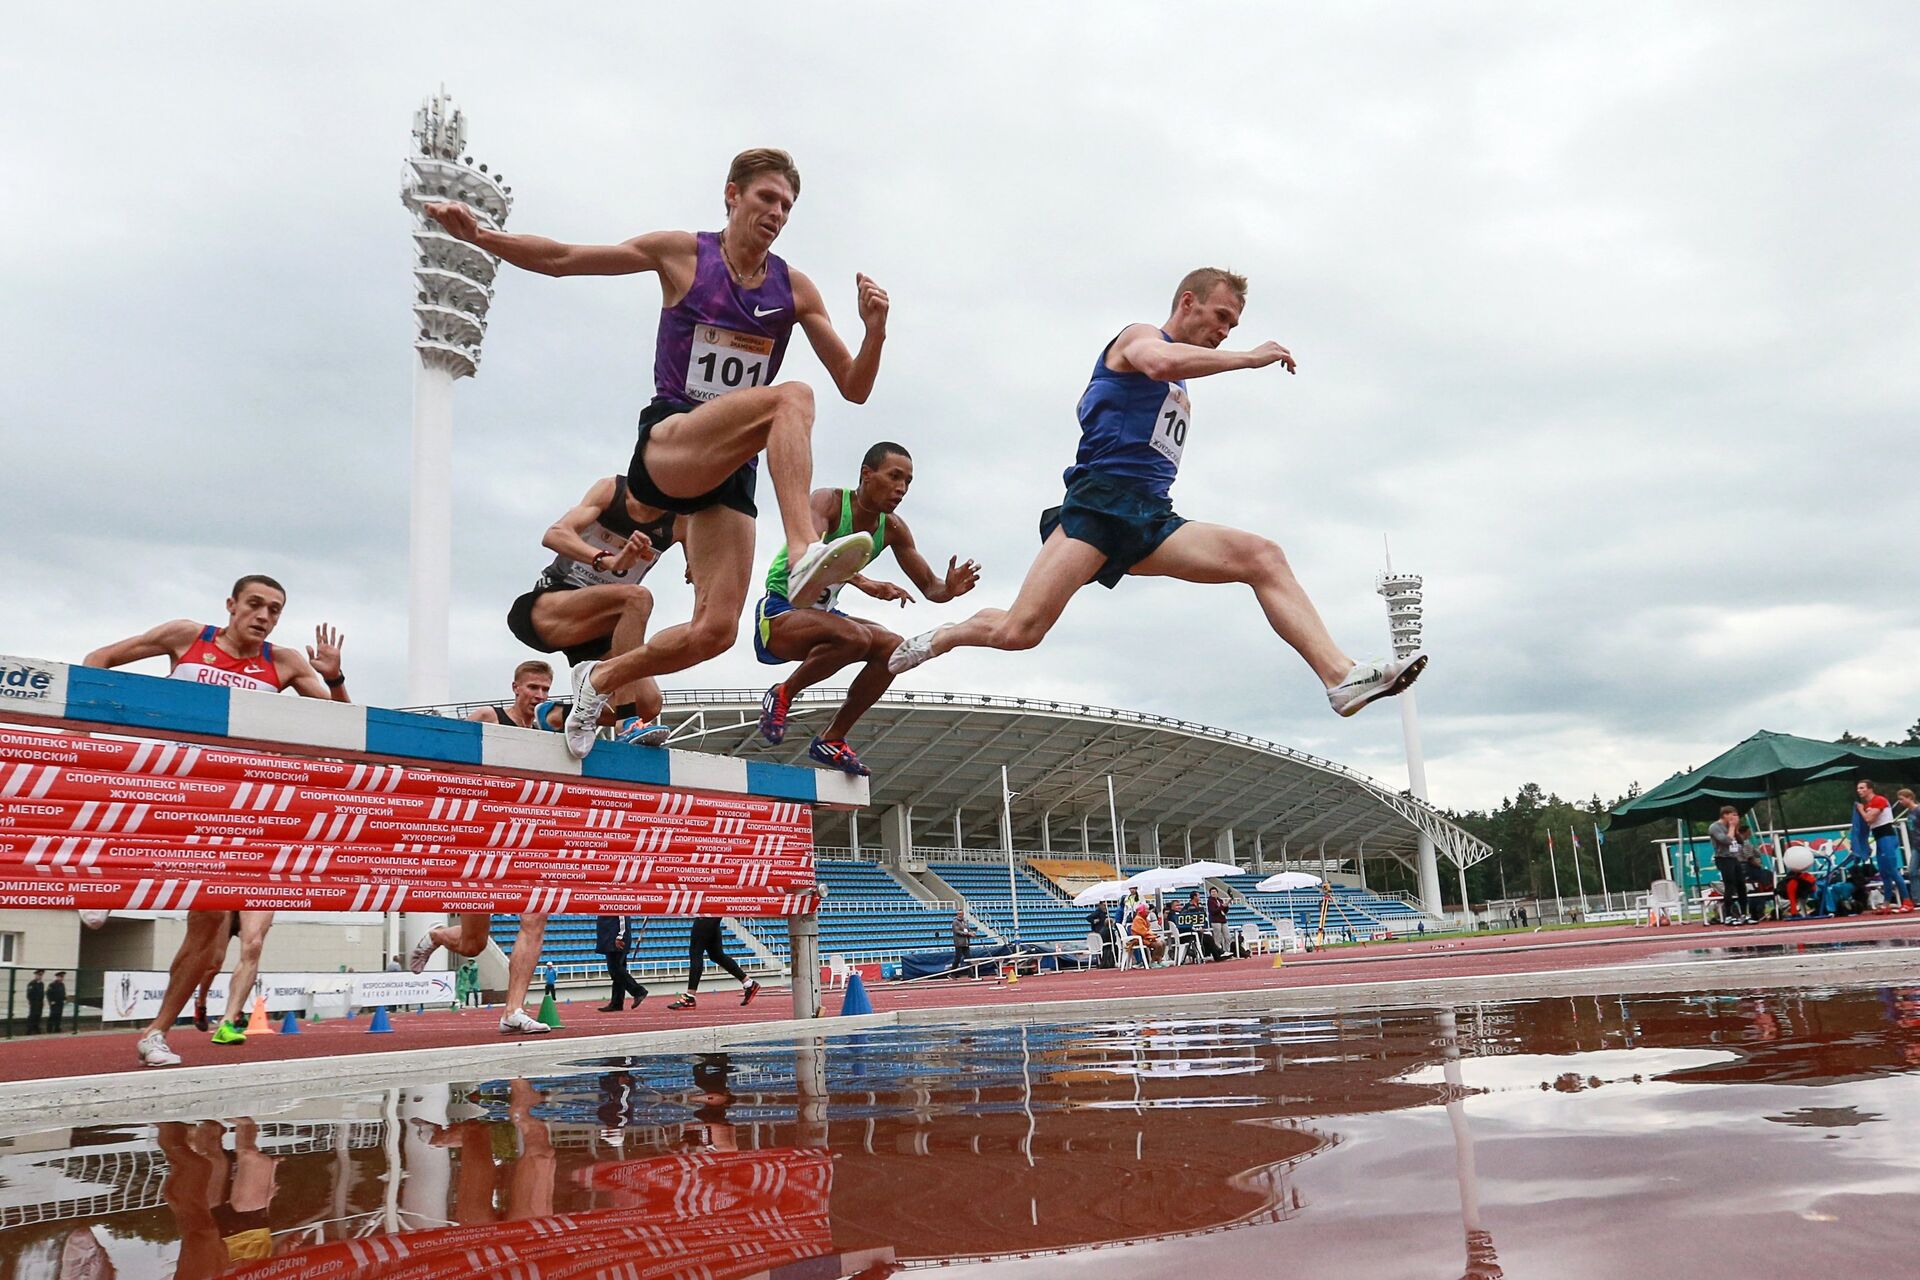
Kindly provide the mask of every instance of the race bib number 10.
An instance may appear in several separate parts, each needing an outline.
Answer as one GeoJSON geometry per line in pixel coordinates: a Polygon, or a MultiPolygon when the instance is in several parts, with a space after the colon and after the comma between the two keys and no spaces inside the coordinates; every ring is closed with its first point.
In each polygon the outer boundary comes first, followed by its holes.
{"type": "Polygon", "coordinates": [[[713,326],[697,326],[693,331],[689,365],[686,376],[686,391],[690,401],[705,402],[736,389],[765,385],[768,381],[774,342],[771,338],[741,333],[713,326]]]}
{"type": "Polygon", "coordinates": [[[1184,389],[1178,386],[1171,386],[1158,414],[1150,444],[1154,449],[1176,465],[1180,462],[1188,432],[1190,417],[1190,402],[1184,389]]]}

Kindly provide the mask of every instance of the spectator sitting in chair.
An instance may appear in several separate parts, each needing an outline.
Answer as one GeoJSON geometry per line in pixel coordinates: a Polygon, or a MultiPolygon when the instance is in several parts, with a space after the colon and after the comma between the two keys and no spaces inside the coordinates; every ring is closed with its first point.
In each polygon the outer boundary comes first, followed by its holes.
{"type": "Polygon", "coordinates": [[[1794,918],[1815,914],[1819,911],[1820,892],[1818,880],[1811,870],[1796,872],[1789,872],[1780,878],[1775,891],[1778,898],[1786,903],[1787,917],[1794,918]]]}
{"type": "Polygon", "coordinates": [[[1166,954],[1166,944],[1155,932],[1152,926],[1149,907],[1143,902],[1135,907],[1129,928],[1129,947],[1136,941],[1144,945],[1153,963],[1162,963],[1166,954]]]}
{"type": "Polygon", "coordinates": [[[1117,936],[1114,922],[1109,913],[1105,902],[1098,902],[1087,917],[1088,929],[1100,938],[1099,968],[1112,968],[1116,962],[1117,936]]]}
{"type": "Polygon", "coordinates": [[[1177,908],[1176,917],[1179,927],[1191,947],[1196,958],[1206,960],[1216,960],[1222,958],[1222,954],[1215,944],[1211,932],[1207,909],[1201,900],[1197,889],[1190,893],[1189,898],[1177,908]]]}

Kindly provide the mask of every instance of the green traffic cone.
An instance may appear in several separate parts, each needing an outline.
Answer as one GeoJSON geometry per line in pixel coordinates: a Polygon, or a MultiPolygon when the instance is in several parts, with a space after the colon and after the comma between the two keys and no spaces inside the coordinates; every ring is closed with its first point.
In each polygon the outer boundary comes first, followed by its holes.
{"type": "Polygon", "coordinates": [[[544,997],[537,1015],[537,1020],[552,1029],[556,1030],[561,1029],[562,1025],[554,998],[550,995],[544,997]]]}

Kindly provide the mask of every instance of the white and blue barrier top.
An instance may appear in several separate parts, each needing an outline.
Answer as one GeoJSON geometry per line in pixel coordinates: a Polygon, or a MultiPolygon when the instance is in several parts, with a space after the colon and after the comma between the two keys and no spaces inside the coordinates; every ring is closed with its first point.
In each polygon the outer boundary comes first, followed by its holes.
{"type": "Polygon", "coordinates": [[[345,756],[397,763],[426,763],[532,776],[544,775],[751,796],[837,808],[857,808],[869,803],[868,779],[838,772],[667,748],[600,742],[585,760],[575,760],[555,733],[278,694],[271,694],[0,654],[0,719],[52,723],[73,729],[256,745],[299,755],[345,756]]]}

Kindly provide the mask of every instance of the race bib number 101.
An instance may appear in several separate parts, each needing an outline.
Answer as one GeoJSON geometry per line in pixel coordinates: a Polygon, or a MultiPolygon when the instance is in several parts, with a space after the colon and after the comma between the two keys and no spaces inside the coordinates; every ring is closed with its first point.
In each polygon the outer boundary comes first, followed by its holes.
{"type": "Polygon", "coordinates": [[[1171,386],[1159,412],[1150,442],[1150,446],[1176,465],[1180,462],[1188,432],[1190,417],[1190,402],[1184,389],[1178,386],[1171,386]]]}
{"type": "Polygon", "coordinates": [[[774,342],[771,338],[741,333],[713,326],[697,326],[693,332],[689,364],[686,376],[686,392],[691,401],[705,402],[736,389],[765,385],[768,381],[774,342]]]}

